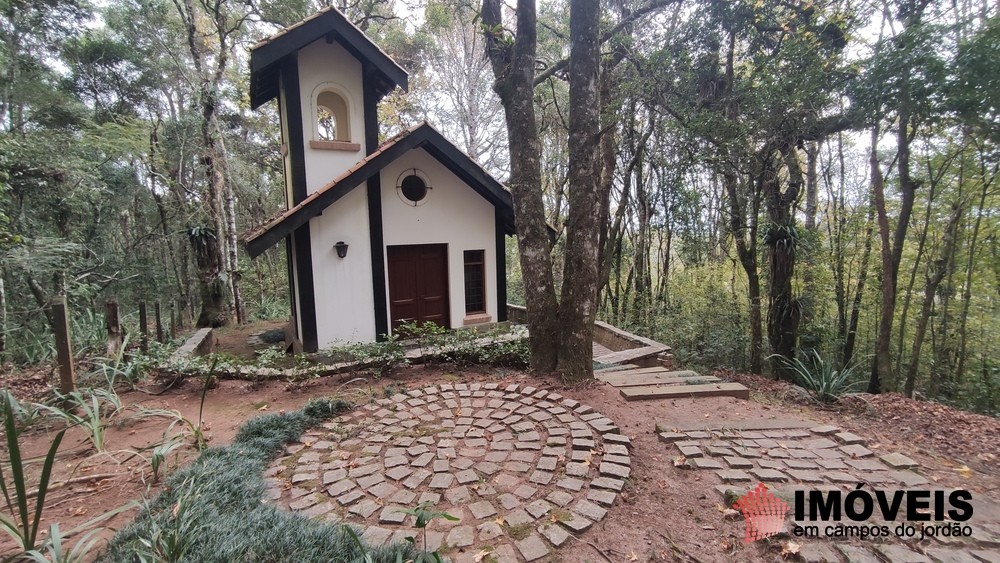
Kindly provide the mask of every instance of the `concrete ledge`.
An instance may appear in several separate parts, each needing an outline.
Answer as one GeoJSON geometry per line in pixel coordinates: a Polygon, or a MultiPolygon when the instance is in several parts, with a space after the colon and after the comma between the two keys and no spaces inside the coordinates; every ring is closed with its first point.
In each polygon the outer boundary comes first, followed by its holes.
{"type": "Polygon", "coordinates": [[[182,346],[173,353],[170,359],[171,362],[183,362],[195,356],[205,355],[212,352],[215,344],[215,340],[212,328],[203,328],[198,330],[189,337],[182,346]]]}

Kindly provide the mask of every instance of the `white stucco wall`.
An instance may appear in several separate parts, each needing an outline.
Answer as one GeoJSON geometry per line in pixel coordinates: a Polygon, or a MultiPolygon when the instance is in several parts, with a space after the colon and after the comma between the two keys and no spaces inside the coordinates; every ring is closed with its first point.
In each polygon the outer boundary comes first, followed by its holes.
{"type": "Polygon", "coordinates": [[[371,251],[366,189],[363,184],[329,207],[319,216],[310,221],[310,230],[312,250],[318,345],[321,350],[337,343],[374,341],[376,336],[374,317],[371,265],[371,251]],[[338,257],[334,246],[339,240],[349,244],[347,257],[342,259],[338,257]]]}
{"type": "Polygon", "coordinates": [[[329,44],[321,38],[301,50],[298,55],[300,90],[302,112],[307,191],[309,195],[339,176],[366,156],[364,133],[362,65],[338,43],[329,44]],[[316,124],[316,97],[325,89],[333,90],[347,101],[350,125],[350,142],[360,144],[360,151],[323,150],[311,148],[309,141],[318,139],[316,124]]]}
{"type": "Polygon", "coordinates": [[[495,233],[495,212],[493,206],[422,149],[413,149],[382,170],[381,174],[384,245],[448,244],[448,263],[450,322],[452,328],[462,328],[465,316],[464,265],[463,250],[484,250],[487,312],[493,321],[497,321],[495,233]],[[416,207],[406,203],[397,195],[396,184],[402,173],[415,167],[424,174],[433,188],[426,202],[416,207]]]}

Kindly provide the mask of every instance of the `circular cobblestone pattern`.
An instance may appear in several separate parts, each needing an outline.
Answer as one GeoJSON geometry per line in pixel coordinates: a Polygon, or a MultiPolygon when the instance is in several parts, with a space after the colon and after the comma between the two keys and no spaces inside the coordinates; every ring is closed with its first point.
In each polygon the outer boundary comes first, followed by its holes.
{"type": "Polygon", "coordinates": [[[355,524],[370,543],[377,545],[415,535],[413,517],[401,512],[427,500],[459,521],[435,520],[429,527],[427,550],[440,549],[455,561],[471,560],[485,549],[494,562],[538,560],[605,517],[630,473],[629,439],[621,434],[614,422],[584,404],[527,386],[487,384],[444,384],[378,400],[308,432],[266,471],[270,500],[302,515],[355,524]]]}

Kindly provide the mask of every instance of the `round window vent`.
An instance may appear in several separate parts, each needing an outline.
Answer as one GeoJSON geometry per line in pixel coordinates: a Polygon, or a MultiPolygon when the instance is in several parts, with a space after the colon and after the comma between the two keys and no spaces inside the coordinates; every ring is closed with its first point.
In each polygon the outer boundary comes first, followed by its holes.
{"type": "Polygon", "coordinates": [[[405,203],[412,206],[419,206],[426,202],[430,194],[432,188],[429,184],[425,175],[420,171],[416,169],[410,169],[403,173],[400,177],[397,183],[397,192],[401,200],[405,203]]]}

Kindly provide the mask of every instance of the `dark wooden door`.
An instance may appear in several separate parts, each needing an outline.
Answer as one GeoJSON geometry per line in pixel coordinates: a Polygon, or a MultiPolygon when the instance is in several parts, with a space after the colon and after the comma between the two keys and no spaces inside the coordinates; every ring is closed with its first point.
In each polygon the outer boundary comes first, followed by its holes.
{"type": "Polygon", "coordinates": [[[432,322],[449,329],[448,269],[447,264],[447,244],[425,245],[388,246],[387,252],[391,327],[395,329],[402,323],[415,321],[419,323],[432,322]]]}

